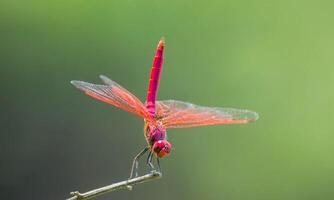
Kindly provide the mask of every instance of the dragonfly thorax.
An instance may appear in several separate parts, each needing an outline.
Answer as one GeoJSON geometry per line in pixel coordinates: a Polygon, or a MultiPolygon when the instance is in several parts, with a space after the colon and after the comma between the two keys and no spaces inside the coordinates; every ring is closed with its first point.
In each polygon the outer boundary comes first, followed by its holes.
{"type": "Polygon", "coordinates": [[[147,141],[151,147],[152,147],[154,143],[160,140],[165,140],[167,139],[166,130],[163,126],[162,123],[157,122],[153,123],[147,122],[145,124],[145,136],[147,141]]]}
{"type": "Polygon", "coordinates": [[[166,130],[160,121],[157,121],[153,123],[151,122],[145,122],[145,126],[144,130],[145,134],[145,137],[152,150],[157,156],[158,157],[162,157],[166,155],[170,152],[171,148],[171,144],[167,141],[167,137],[166,130]]]}

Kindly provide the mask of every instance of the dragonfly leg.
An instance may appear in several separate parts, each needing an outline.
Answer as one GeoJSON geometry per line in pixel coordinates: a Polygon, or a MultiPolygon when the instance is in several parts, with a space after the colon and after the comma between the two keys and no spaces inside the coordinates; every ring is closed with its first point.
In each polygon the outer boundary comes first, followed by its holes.
{"type": "Polygon", "coordinates": [[[154,165],[152,164],[153,154],[150,150],[147,160],[147,164],[150,168],[151,171],[155,170],[154,169],[154,165]]]}
{"type": "Polygon", "coordinates": [[[138,160],[139,160],[141,156],[145,154],[149,148],[150,147],[146,147],[136,155],[133,161],[133,162],[130,175],[129,179],[131,179],[133,176],[134,171],[135,173],[135,177],[139,176],[138,175],[137,168],[138,170],[138,160]]]}
{"type": "Polygon", "coordinates": [[[158,167],[158,172],[162,173],[160,165],[160,159],[158,157],[156,158],[158,167]]]}

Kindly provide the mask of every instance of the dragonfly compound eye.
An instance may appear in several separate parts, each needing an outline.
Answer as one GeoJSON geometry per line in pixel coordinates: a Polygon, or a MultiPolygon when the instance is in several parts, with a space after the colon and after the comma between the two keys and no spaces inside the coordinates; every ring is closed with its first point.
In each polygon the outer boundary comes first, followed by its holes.
{"type": "Polygon", "coordinates": [[[170,153],[171,148],[171,144],[168,141],[164,140],[160,140],[156,142],[155,142],[153,146],[153,150],[156,154],[157,156],[161,158],[162,157],[170,153]]]}

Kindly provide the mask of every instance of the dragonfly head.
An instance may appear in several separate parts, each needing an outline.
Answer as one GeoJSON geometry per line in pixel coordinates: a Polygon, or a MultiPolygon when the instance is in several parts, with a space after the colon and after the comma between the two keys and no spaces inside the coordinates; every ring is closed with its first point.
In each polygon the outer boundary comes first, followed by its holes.
{"type": "Polygon", "coordinates": [[[152,148],[154,149],[152,150],[156,153],[157,157],[162,158],[164,156],[169,154],[171,150],[172,145],[166,140],[159,140],[155,142],[152,148]]]}

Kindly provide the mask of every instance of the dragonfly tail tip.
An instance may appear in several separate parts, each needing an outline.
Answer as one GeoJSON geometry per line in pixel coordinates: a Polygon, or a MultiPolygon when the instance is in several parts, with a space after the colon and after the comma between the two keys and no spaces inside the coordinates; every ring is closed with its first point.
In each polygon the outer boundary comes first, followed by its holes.
{"type": "Polygon", "coordinates": [[[161,46],[164,47],[165,45],[165,38],[163,35],[160,39],[158,46],[161,47],[161,46]]]}

